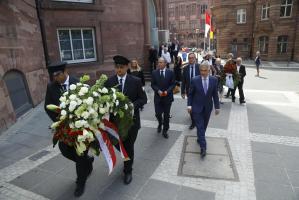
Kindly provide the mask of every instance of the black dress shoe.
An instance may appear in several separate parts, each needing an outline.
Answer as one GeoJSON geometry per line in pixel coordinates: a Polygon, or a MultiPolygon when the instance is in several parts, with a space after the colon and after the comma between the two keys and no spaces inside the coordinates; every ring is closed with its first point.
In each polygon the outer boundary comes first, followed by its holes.
{"type": "Polygon", "coordinates": [[[195,128],[195,126],[196,125],[192,124],[189,126],[189,130],[191,130],[195,128]]]}
{"type": "Polygon", "coordinates": [[[158,133],[161,133],[162,129],[162,125],[158,125],[157,130],[158,133]]]}
{"type": "Polygon", "coordinates": [[[202,159],[203,158],[206,156],[206,149],[202,149],[200,154],[202,159]]]}
{"type": "Polygon", "coordinates": [[[131,183],[132,179],[132,173],[127,173],[126,175],[125,173],[124,179],[124,183],[127,185],[131,183]]]}
{"type": "Polygon", "coordinates": [[[163,135],[164,138],[168,139],[169,136],[168,135],[167,131],[163,131],[162,135],[163,135]]]}
{"type": "Polygon", "coordinates": [[[81,185],[83,184],[77,184],[77,186],[74,192],[74,196],[76,197],[80,197],[84,192],[85,188],[85,184],[81,185]]]}
{"type": "Polygon", "coordinates": [[[241,103],[239,104],[242,104],[247,103],[245,102],[247,101],[243,100],[239,102],[241,103]]]}

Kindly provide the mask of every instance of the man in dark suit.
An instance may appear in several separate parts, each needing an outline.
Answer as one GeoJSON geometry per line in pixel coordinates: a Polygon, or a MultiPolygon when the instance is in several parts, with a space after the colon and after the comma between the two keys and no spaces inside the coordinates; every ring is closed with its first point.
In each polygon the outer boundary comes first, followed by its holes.
{"type": "Polygon", "coordinates": [[[175,77],[173,71],[170,70],[166,68],[166,60],[162,57],[158,59],[158,65],[159,69],[153,71],[152,75],[151,86],[154,91],[155,95],[154,97],[155,113],[157,119],[159,124],[158,127],[157,131],[160,133],[162,130],[162,124],[163,126],[163,130],[162,135],[163,133],[164,138],[168,138],[168,134],[167,132],[169,128],[169,122],[171,105],[174,100],[173,95],[173,90],[176,84],[175,83],[175,77]]]}
{"type": "Polygon", "coordinates": [[[240,81],[237,86],[236,86],[232,92],[232,101],[235,102],[235,93],[237,88],[238,88],[239,94],[239,100],[240,104],[242,104],[246,103],[245,100],[244,94],[243,90],[244,78],[246,75],[246,70],[244,65],[242,65],[242,58],[240,57],[238,57],[236,61],[237,69],[238,72],[240,76],[240,81]]]}
{"type": "Polygon", "coordinates": [[[124,167],[123,171],[125,176],[124,177],[124,184],[130,184],[132,180],[132,167],[134,159],[134,144],[137,137],[138,131],[141,127],[140,118],[140,114],[139,110],[143,107],[143,105],[147,103],[147,98],[145,93],[142,88],[142,84],[140,79],[127,73],[128,68],[129,60],[122,56],[118,55],[113,57],[115,64],[115,68],[116,74],[108,79],[105,86],[110,88],[118,85],[118,89],[126,95],[134,105],[134,115],[133,117],[134,123],[128,132],[128,136],[123,143],[130,160],[124,162],[124,167]]]}
{"type": "Polygon", "coordinates": [[[177,59],[178,53],[180,50],[180,48],[179,41],[175,38],[171,45],[171,51],[170,51],[172,56],[171,57],[172,61],[173,59],[173,55],[176,61],[177,59]]]}
{"type": "MultiPolygon", "coordinates": [[[[192,78],[199,75],[199,66],[196,62],[196,58],[194,53],[192,52],[193,53],[189,53],[188,57],[189,63],[185,68],[184,66],[182,78],[181,93],[182,98],[185,99],[189,92],[190,85],[192,78]]],[[[191,120],[191,124],[189,128],[191,131],[195,126],[194,120],[193,118],[191,114],[190,113],[191,120]]]]}
{"type": "Polygon", "coordinates": [[[206,143],[205,134],[213,107],[213,103],[214,101],[215,113],[218,116],[220,107],[219,105],[218,88],[217,78],[209,75],[210,66],[208,62],[204,61],[200,66],[200,76],[195,77],[191,81],[190,90],[188,98],[188,112],[192,114],[194,119],[197,130],[197,142],[199,143],[201,150],[201,156],[203,159],[206,155],[206,151],[207,147],[206,143]]]}
{"type": "Polygon", "coordinates": [[[157,56],[157,51],[154,47],[153,45],[149,50],[149,56],[150,68],[151,72],[156,69],[156,64],[157,58],[158,54],[157,56]]]}
{"type": "MultiPolygon", "coordinates": [[[[47,109],[46,108],[47,105],[52,104],[59,106],[60,104],[59,99],[64,92],[68,90],[71,84],[76,84],[78,81],[78,79],[74,77],[68,75],[67,71],[65,69],[67,63],[61,62],[58,63],[54,63],[48,66],[48,70],[50,77],[51,81],[52,82],[48,84],[46,93],[45,102],[45,110],[50,118],[54,121],[58,121],[58,114],[47,109]]],[[[77,180],[76,182],[77,186],[74,193],[75,197],[81,196],[84,192],[85,184],[88,177],[91,173],[93,169],[92,164],[95,158],[88,156],[88,150],[84,152],[84,156],[78,156],[74,147],[67,145],[63,142],[59,142],[59,148],[63,156],[75,162],[76,166],[77,180]]]]}

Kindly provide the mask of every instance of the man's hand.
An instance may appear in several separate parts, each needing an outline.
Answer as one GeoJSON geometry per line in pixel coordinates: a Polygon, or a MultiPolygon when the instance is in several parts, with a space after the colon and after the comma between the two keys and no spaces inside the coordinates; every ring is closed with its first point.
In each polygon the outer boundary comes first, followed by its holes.
{"type": "Polygon", "coordinates": [[[163,92],[159,90],[158,92],[159,96],[161,96],[162,98],[163,92]]]}
{"type": "Polygon", "coordinates": [[[215,115],[218,115],[220,112],[220,110],[218,109],[215,110],[215,115]]]}
{"type": "Polygon", "coordinates": [[[187,108],[188,113],[191,114],[192,110],[192,108],[187,108]]]}
{"type": "Polygon", "coordinates": [[[181,96],[184,100],[186,95],[185,94],[181,94],[181,96]]]}
{"type": "Polygon", "coordinates": [[[164,96],[167,96],[168,95],[167,91],[165,91],[163,92],[164,96]]]}

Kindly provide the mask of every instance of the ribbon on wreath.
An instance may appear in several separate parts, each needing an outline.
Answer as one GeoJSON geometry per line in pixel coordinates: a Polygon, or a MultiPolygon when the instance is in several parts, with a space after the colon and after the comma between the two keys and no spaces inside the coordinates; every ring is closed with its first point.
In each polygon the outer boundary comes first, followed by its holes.
{"type": "Polygon", "coordinates": [[[130,159],[123,145],[123,143],[118,133],[117,127],[106,119],[105,119],[101,122],[105,125],[97,130],[93,130],[99,142],[101,150],[108,165],[109,169],[109,173],[110,175],[115,166],[116,162],[116,156],[113,145],[110,140],[109,135],[115,138],[119,141],[120,152],[123,159],[126,161],[130,160],[130,159]]]}

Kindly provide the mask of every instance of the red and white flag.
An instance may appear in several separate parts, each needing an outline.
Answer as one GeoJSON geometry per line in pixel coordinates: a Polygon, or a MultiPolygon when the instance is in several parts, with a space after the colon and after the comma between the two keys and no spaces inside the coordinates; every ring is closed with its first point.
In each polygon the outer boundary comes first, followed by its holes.
{"type": "Polygon", "coordinates": [[[211,19],[210,15],[206,12],[205,13],[205,38],[209,37],[208,36],[208,33],[210,29],[211,25],[211,19]]]}

